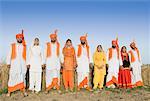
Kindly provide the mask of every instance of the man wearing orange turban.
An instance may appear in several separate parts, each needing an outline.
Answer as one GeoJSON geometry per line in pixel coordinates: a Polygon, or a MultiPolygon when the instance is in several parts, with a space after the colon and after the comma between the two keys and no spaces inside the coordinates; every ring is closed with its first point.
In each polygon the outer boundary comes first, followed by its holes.
{"type": "Polygon", "coordinates": [[[132,70],[132,81],[133,87],[143,86],[143,84],[141,74],[141,64],[142,66],[141,58],[138,48],[137,49],[136,45],[134,41],[130,44],[131,50],[129,52],[129,57],[132,70]]]}
{"type": "Polygon", "coordinates": [[[50,35],[51,42],[47,42],[45,49],[45,51],[44,55],[46,68],[46,92],[47,94],[49,90],[53,88],[56,88],[60,93],[60,71],[61,63],[60,65],[61,60],[60,62],[61,58],[60,60],[62,53],[60,47],[60,45],[57,39],[57,31],[56,29],[54,33],[50,35]]]}
{"type": "Polygon", "coordinates": [[[108,73],[106,81],[106,86],[109,88],[115,88],[115,86],[118,86],[118,77],[119,67],[123,66],[122,65],[122,60],[121,55],[119,50],[118,39],[114,40],[112,42],[112,47],[108,49],[107,56],[107,62],[109,67],[108,68],[108,73]]]}
{"type": "Polygon", "coordinates": [[[78,68],[77,66],[78,81],[78,90],[80,90],[80,89],[85,87],[86,89],[91,90],[89,84],[89,74],[90,70],[89,69],[89,64],[91,68],[92,66],[92,58],[89,46],[87,42],[87,33],[85,36],[81,36],[80,38],[81,44],[78,45],[77,52],[76,51],[77,55],[77,62],[78,68]]]}
{"type": "Polygon", "coordinates": [[[11,93],[17,90],[19,90],[23,91],[25,97],[26,95],[27,97],[27,93],[25,91],[25,82],[26,66],[26,45],[24,39],[23,30],[22,33],[17,34],[16,37],[17,43],[15,43],[11,44],[10,50],[7,57],[7,67],[10,68],[9,76],[8,87],[8,92],[7,96],[10,96],[11,93]]]}

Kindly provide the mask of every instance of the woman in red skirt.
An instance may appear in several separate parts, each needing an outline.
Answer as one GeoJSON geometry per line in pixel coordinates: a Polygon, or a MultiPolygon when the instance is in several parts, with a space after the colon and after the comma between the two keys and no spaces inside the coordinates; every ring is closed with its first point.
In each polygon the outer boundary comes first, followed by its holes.
{"type": "Polygon", "coordinates": [[[122,88],[131,88],[132,87],[131,84],[131,72],[130,74],[131,71],[129,57],[127,51],[126,53],[127,50],[125,46],[124,45],[121,49],[121,55],[123,63],[123,65],[119,70],[119,74],[118,79],[119,87],[122,88]]]}

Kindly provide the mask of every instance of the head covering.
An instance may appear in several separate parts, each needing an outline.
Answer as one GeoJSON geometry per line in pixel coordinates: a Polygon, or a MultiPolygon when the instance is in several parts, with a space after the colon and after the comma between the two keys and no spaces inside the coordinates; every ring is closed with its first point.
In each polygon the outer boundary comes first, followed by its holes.
{"type": "Polygon", "coordinates": [[[121,55],[123,62],[125,59],[125,57],[128,62],[129,60],[127,51],[125,52],[123,52],[123,48],[125,47],[126,48],[124,45],[121,49],[121,55]]]}
{"type": "Polygon", "coordinates": [[[18,38],[22,38],[22,44],[25,45],[26,45],[26,44],[24,36],[24,30],[22,30],[22,33],[20,33],[16,34],[16,40],[18,38]]]}
{"type": "Polygon", "coordinates": [[[132,41],[130,44],[130,46],[134,45],[135,47],[135,44],[136,46],[135,41],[132,41]]]}
{"type": "Polygon", "coordinates": [[[115,44],[117,49],[118,48],[119,48],[118,40],[118,36],[116,39],[117,40],[112,40],[112,44],[115,44]]]}
{"type": "MultiPolygon", "coordinates": [[[[36,38],[40,39],[37,37],[33,39],[30,47],[32,47],[30,48],[34,47],[35,40],[36,38]]],[[[40,47],[40,44],[39,45],[40,47]]]]}
{"type": "Polygon", "coordinates": [[[50,34],[50,38],[52,39],[53,38],[57,38],[57,31],[59,30],[55,30],[54,33],[50,34]]]}
{"type": "Polygon", "coordinates": [[[23,40],[24,36],[22,33],[18,33],[17,35],[16,33],[16,38],[22,38],[23,40]]]}
{"type": "Polygon", "coordinates": [[[87,36],[87,32],[85,35],[80,37],[80,41],[85,41],[85,42],[88,47],[87,36]]]}
{"type": "Polygon", "coordinates": [[[85,34],[85,35],[80,37],[80,40],[83,41],[87,41],[87,34],[85,34]]]}
{"type": "MultiPolygon", "coordinates": [[[[22,33],[17,34],[16,37],[17,38],[22,38],[22,42],[23,48],[22,56],[26,62],[26,45],[24,37],[24,33],[22,29],[22,33]]],[[[12,44],[12,55],[11,59],[17,58],[16,57],[16,48],[15,50],[16,44],[14,44],[16,43],[12,44]]]]}
{"type": "Polygon", "coordinates": [[[112,40],[112,44],[118,45],[117,44],[116,40],[112,40]]]}

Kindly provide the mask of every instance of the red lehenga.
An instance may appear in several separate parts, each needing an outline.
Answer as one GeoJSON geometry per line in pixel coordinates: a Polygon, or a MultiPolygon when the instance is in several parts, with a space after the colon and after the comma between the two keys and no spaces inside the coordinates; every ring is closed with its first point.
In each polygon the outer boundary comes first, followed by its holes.
{"type": "Polygon", "coordinates": [[[120,88],[132,88],[131,79],[131,73],[130,69],[131,71],[130,64],[129,57],[127,53],[121,53],[121,55],[123,63],[123,68],[120,68],[119,70],[118,79],[118,83],[120,88]]]}

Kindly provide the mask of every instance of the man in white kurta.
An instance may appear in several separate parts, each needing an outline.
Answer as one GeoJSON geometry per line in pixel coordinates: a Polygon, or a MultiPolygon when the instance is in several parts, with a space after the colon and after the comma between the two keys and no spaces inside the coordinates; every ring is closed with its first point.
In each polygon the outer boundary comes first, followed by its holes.
{"type": "Polygon", "coordinates": [[[62,54],[60,47],[60,45],[57,39],[57,36],[56,31],[55,33],[50,35],[51,41],[52,42],[49,42],[46,44],[44,56],[45,57],[46,69],[46,91],[47,93],[50,89],[55,88],[59,91],[60,87],[60,73],[61,63],[60,65],[61,57],[61,52],[62,54]]]}
{"type": "Polygon", "coordinates": [[[132,86],[134,87],[143,86],[143,83],[141,75],[141,64],[142,66],[141,57],[139,51],[135,44],[135,42],[133,42],[130,44],[131,50],[129,52],[130,66],[131,64],[132,72],[132,77],[131,75],[132,79],[132,86]]]}
{"type": "Polygon", "coordinates": [[[17,90],[19,90],[23,91],[25,97],[26,95],[27,97],[27,93],[25,91],[25,85],[26,87],[25,83],[26,67],[26,47],[24,39],[24,37],[23,32],[22,34],[18,34],[16,35],[17,43],[13,43],[10,48],[10,50],[7,57],[7,67],[9,67],[10,68],[9,73],[8,88],[8,92],[7,96],[10,96],[11,93],[17,90]]]}
{"type": "Polygon", "coordinates": [[[78,90],[82,89],[80,88],[86,87],[87,90],[91,90],[89,84],[89,74],[90,72],[89,67],[92,67],[92,57],[90,51],[90,49],[87,43],[87,36],[81,36],[80,38],[81,44],[79,44],[77,48],[77,53],[76,51],[77,55],[77,62],[78,68],[77,66],[78,81],[78,90]]]}
{"type": "Polygon", "coordinates": [[[122,66],[122,59],[120,54],[120,50],[119,49],[117,40],[113,40],[112,43],[112,48],[109,48],[107,54],[107,63],[109,67],[108,68],[108,73],[106,81],[106,86],[109,88],[116,88],[114,87],[118,86],[118,79],[119,67],[122,66]]]}
{"type": "Polygon", "coordinates": [[[29,60],[28,64],[30,68],[29,71],[29,79],[30,83],[29,90],[32,90],[34,93],[34,90],[37,94],[40,90],[41,92],[41,79],[43,60],[43,55],[42,50],[39,44],[39,39],[37,38],[35,38],[34,41],[29,50],[29,58],[28,62],[29,60]]]}

